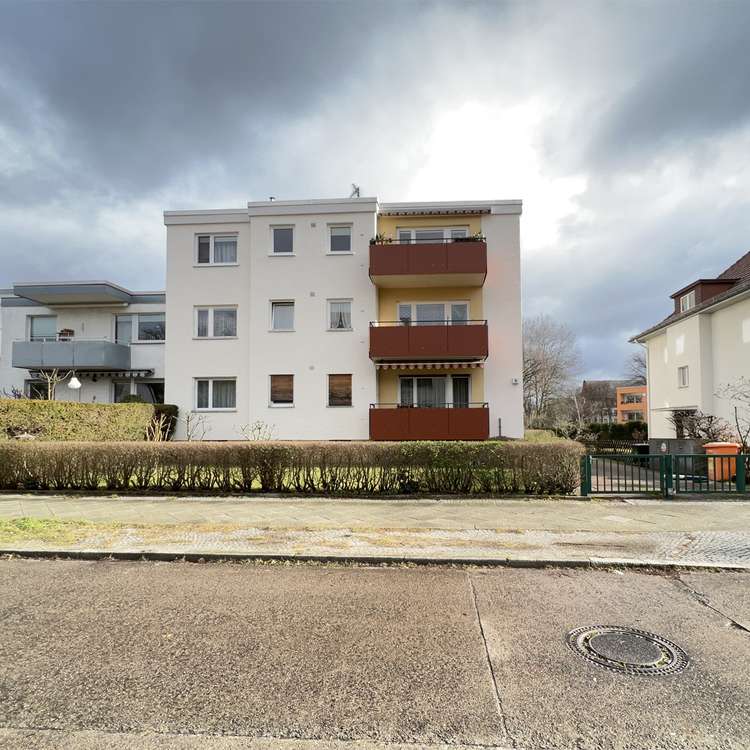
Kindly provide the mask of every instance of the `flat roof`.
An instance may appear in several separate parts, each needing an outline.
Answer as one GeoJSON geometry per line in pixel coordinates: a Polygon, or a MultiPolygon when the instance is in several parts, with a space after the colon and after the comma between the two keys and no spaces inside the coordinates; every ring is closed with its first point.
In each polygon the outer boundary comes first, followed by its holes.
{"type": "Polygon", "coordinates": [[[135,302],[144,301],[143,297],[165,297],[165,291],[135,292],[127,289],[115,283],[102,280],[91,280],[93,281],[48,282],[21,282],[14,284],[12,291],[15,296],[45,306],[93,304],[130,304],[135,302]]]}

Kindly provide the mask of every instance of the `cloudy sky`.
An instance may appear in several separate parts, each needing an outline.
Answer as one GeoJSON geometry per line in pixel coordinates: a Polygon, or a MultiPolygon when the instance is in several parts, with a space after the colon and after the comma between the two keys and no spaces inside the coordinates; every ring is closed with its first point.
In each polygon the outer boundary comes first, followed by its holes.
{"type": "Polygon", "coordinates": [[[626,338],[668,314],[668,294],[696,277],[715,275],[750,248],[750,2],[512,2],[190,3],[10,3],[0,0],[0,288],[18,280],[107,278],[138,290],[164,286],[164,209],[233,207],[264,198],[347,197],[351,181],[384,200],[523,198],[522,239],[525,314],[549,313],[578,333],[588,377],[620,376],[630,349],[626,338]]]}

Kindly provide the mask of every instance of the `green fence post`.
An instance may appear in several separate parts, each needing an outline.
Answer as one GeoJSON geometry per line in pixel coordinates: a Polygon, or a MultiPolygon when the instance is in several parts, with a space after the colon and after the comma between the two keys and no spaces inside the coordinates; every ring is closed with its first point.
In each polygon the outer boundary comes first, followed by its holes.
{"type": "Polygon", "coordinates": [[[747,455],[741,453],[737,456],[736,463],[736,490],[738,493],[742,493],[746,492],[746,461],[748,457],[747,455]]]}
{"type": "Polygon", "coordinates": [[[580,467],[580,492],[581,496],[585,497],[589,495],[591,491],[591,464],[589,455],[586,455],[581,458],[580,467]]]}
{"type": "Polygon", "coordinates": [[[671,497],[673,486],[673,458],[672,454],[665,454],[663,457],[663,489],[664,497],[667,498],[671,497]]]}

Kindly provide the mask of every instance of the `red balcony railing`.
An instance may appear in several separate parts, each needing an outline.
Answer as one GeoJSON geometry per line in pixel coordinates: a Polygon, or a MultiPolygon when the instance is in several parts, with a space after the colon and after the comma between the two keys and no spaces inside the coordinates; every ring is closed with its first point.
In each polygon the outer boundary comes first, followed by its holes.
{"type": "Polygon", "coordinates": [[[421,407],[401,406],[397,404],[371,404],[369,415],[369,429],[370,439],[385,441],[420,440],[484,440],[489,438],[489,409],[487,403],[479,402],[457,405],[451,404],[435,407],[421,407]]]}
{"type": "Polygon", "coordinates": [[[487,243],[483,240],[478,241],[458,240],[437,241],[408,243],[393,242],[381,244],[371,243],[370,248],[370,276],[375,282],[380,278],[399,276],[444,275],[469,275],[473,283],[482,284],[487,272],[487,243]]]}
{"type": "Polygon", "coordinates": [[[423,360],[436,358],[454,360],[485,359],[488,355],[488,332],[486,320],[451,321],[442,320],[407,323],[401,321],[370,322],[370,358],[374,360],[403,359],[423,360]]]}

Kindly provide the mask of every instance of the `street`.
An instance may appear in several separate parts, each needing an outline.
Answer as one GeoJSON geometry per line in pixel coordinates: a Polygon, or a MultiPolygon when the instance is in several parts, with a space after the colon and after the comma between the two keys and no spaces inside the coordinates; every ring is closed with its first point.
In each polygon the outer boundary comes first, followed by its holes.
{"type": "Polygon", "coordinates": [[[292,750],[319,748],[469,747],[582,749],[747,748],[750,735],[750,573],[705,571],[662,574],[615,570],[507,569],[222,563],[92,562],[12,559],[0,560],[0,748],[276,748],[292,750]],[[691,662],[680,674],[647,677],[621,674],[590,663],[568,649],[564,638],[570,629],[596,624],[629,626],[658,634],[683,647],[691,662]]]}

